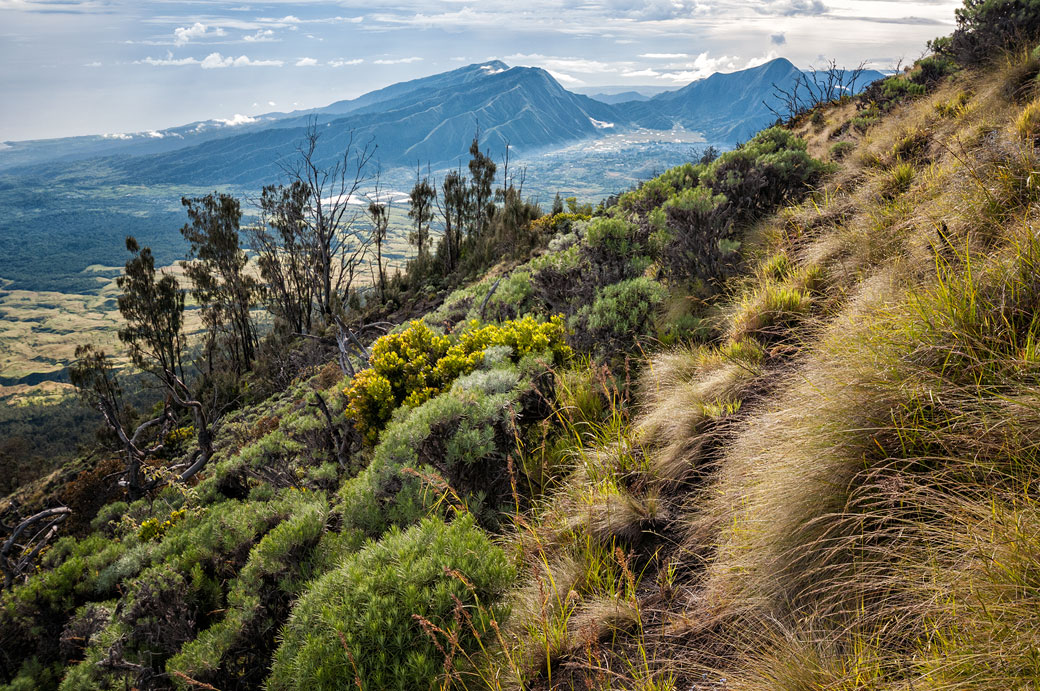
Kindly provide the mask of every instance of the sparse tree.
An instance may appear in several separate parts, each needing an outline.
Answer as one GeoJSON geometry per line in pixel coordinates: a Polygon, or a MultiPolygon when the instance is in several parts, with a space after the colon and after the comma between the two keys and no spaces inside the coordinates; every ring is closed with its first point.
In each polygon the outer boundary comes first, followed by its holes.
{"type": "Polygon", "coordinates": [[[485,235],[494,211],[493,195],[492,191],[497,167],[491,157],[485,153],[481,152],[479,145],[479,129],[474,136],[469,152],[471,157],[468,167],[471,175],[473,214],[473,233],[480,238],[485,235]]]}
{"type": "Polygon", "coordinates": [[[772,88],[772,100],[763,102],[767,109],[777,117],[778,121],[786,122],[821,105],[833,102],[845,96],[853,96],[865,70],[865,62],[860,63],[855,69],[838,68],[836,60],[831,59],[826,68],[819,70],[814,67],[807,72],[801,72],[791,86],[786,87],[773,83],[772,88]]]}
{"type": "Polygon", "coordinates": [[[260,218],[249,230],[250,243],[257,256],[257,262],[263,282],[262,291],[267,307],[278,323],[290,332],[307,334],[311,332],[314,302],[314,284],[312,280],[311,238],[306,221],[306,211],[310,194],[310,188],[300,179],[286,186],[269,185],[264,188],[259,202],[260,218]]]}
{"type": "Polygon", "coordinates": [[[140,248],[134,237],[127,237],[126,247],[133,254],[126,264],[124,274],[117,279],[117,285],[122,291],[116,302],[126,324],[118,333],[120,340],[127,345],[134,364],[157,379],[174,405],[192,413],[198,449],[185,470],[179,476],[182,481],[190,478],[207,464],[213,454],[211,425],[216,412],[216,400],[204,402],[199,394],[205,387],[200,385],[197,391],[190,387],[183,370],[184,339],[183,332],[184,296],[174,276],[156,273],[153,256],[149,248],[140,248]]]}
{"type": "Polygon", "coordinates": [[[495,199],[502,204],[501,211],[494,214],[493,223],[495,239],[500,252],[514,256],[520,255],[529,250],[534,239],[524,232],[529,228],[531,221],[541,215],[540,209],[534,204],[523,199],[523,188],[526,178],[526,168],[521,168],[518,174],[509,174],[509,148],[507,144],[503,169],[503,187],[495,191],[495,199]]]}
{"type": "Polygon", "coordinates": [[[420,170],[417,165],[416,174],[416,182],[409,196],[409,207],[408,216],[412,219],[413,229],[409,237],[410,242],[417,247],[418,262],[422,263],[428,251],[429,225],[433,218],[433,211],[436,198],[436,191],[430,181],[429,175],[420,177],[420,170]]]}
{"type": "Polygon", "coordinates": [[[385,298],[386,282],[386,269],[382,254],[383,245],[386,239],[389,222],[389,203],[381,201],[380,187],[377,179],[374,196],[368,207],[368,212],[372,227],[372,242],[375,248],[378,286],[380,299],[385,298]]]}
{"type": "Polygon", "coordinates": [[[701,151],[698,161],[699,165],[708,165],[715,161],[721,154],[721,151],[713,145],[710,145],[701,151]]]}
{"type": "Polygon", "coordinates": [[[255,353],[257,339],[251,313],[258,287],[256,280],[246,272],[248,257],[240,247],[239,227],[242,215],[239,203],[234,197],[224,194],[212,194],[202,197],[181,199],[191,221],[180,230],[189,244],[188,261],[182,262],[185,273],[192,282],[194,300],[200,305],[202,317],[208,331],[208,348],[212,349],[226,344],[230,361],[239,373],[249,370],[255,353]],[[228,338],[220,338],[226,331],[228,338]]]}
{"type": "Polygon", "coordinates": [[[554,215],[560,214],[564,212],[564,205],[563,200],[559,192],[557,192],[554,198],[551,214],[554,215]]]}
{"type": "Polygon", "coordinates": [[[471,221],[473,204],[471,190],[464,180],[461,170],[447,172],[442,184],[442,204],[437,202],[444,224],[444,240],[446,272],[451,273],[457,269],[461,260],[463,230],[471,221]]]}
{"type": "Polygon", "coordinates": [[[351,202],[368,179],[369,165],[376,149],[373,144],[356,145],[352,132],[343,151],[328,166],[321,162],[319,149],[320,133],[315,122],[311,122],[301,146],[297,146],[297,157],[285,169],[293,183],[301,183],[307,192],[306,203],[301,209],[313,297],[319,312],[329,324],[334,322],[336,308],[344,300],[361,268],[371,241],[357,223],[363,210],[351,202]]]}
{"type": "Polygon", "coordinates": [[[76,360],[69,368],[70,379],[84,402],[100,412],[106,426],[120,442],[124,458],[123,482],[132,501],[141,497],[148,488],[141,476],[141,465],[146,458],[160,452],[163,448],[163,441],[173,421],[168,400],[163,403],[160,413],[153,418],[137,424],[132,423],[122,400],[122,389],[105,352],[92,344],[78,346],[75,352],[76,360]]]}

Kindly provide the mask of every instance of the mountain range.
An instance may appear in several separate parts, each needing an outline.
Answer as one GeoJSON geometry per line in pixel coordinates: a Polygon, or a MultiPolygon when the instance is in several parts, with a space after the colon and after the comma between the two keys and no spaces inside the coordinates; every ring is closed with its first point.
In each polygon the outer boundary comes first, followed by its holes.
{"type": "MultiPolygon", "coordinates": [[[[224,120],[209,120],[160,131],[6,143],[0,151],[0,170],[42,176],[76,174],[72,161],[92,160],[92,172],[100,161],[113,180],[143,184],[257,185],[279,176],[279,162],[290,156],[312,122],[321,128],[319,162],[340,155],[352,135],[355,143],[370,143],[378,147],[376,158],[385,169],[422,164],[451,165],[465,153],[475,131],[480,130],[483,144],[498,153],[508,145],[519,154],[640,128],[665,131],[677,126],[703,133],[708,141],[726,145],[748,137],[776,118],[768,106],[777,104],[773,86],[788,90],[804,73],[781,57],[753,68],[726,74],[717,73],[681,88],[647,97],[644,93],[600,94],[598,99],[566,90],[545,70],[490,61],[394,85],[321,108],[224,120]]],[[[869,71],[860,77],[861,88],[884,75],[869,71]]]]}

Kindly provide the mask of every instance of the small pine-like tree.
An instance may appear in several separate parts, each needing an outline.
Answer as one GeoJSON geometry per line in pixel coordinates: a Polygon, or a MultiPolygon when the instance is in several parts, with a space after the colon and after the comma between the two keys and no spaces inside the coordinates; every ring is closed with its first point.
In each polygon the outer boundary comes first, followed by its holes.
{"type": "Polygon", "coordinates": [[[430,223],[433,218],[433,209],[437,194],[428,175],[421,177],[417,166],[416,177],[416,182],[410,194],[408,216],[413,220],[413,230],[410,234],[409,239],[411,243],[416,246],[418,261],[422,263],[429,251],[429,233],[430,223]]]}

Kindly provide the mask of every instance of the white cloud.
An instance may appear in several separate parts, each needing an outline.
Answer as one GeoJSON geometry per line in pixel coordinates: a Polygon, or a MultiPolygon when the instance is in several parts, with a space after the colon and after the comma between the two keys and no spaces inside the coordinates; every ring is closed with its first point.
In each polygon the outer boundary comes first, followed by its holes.
{"type": "Polygon", "coordinates": [[[254,60],[244,55],[236,57],[229,56],[224,57],[218,51],[210,54],[199,63],[203,69],[214,69],[232,67],[281,66],[284,64],[282,60],[254,60]]]}
{"type": "Polygon", "coordinates": [[[539,54],[513,54],[502,59],[506,62],[512,64],[517,64],[541,67],[550,71],[554,70],[570,72],[577,72],[589,74],[600,73],[616,73],[620,67],[630,67],[631,63],[624,62],[618,63],[610,63],[582,58],[546,56],[539,54]]]}
{"type": "Polygon", "coordinates": [[[132,135],[124,133],[108,133],[102,135],[103,139],[128,140],[133,139],[132,135]]]}
{"type": "Polygon", "coordinates": [[[803,15],[812,16],[821,15],[827,13],[830,9],[820,0],[781,0],[772,2],[763,2],[756,10],[766,14],[778,14],[784,16],[796,16],[803,15]]]}
{"type": "MultiPolygon", "coordinates": [[[[690,61],[668,64],[661,70],[644,70],[624,75],[649,77],[654,76],[648,72],[659,72],[655,77],[677,83],[686,83],[704,78],[716,72],[729,72],[744,68],[737,57],[723,55],[718,57],[711,57],[708,52],[703,52],[690,61]]],[[[766,57],[757,59],[759,65],[773,58],[766,57]]]]}
{"type": "Polygon", "coordinates": [[[154,130],[146,132],[147,136],[151,138],[155,138],[160,139],[164,138],[165,135],[161,132],[154,130]]]}
{"type": "Polygon", "coordinates": [[[235,126],[257,122],[257,118],[252,117],[245,115],[236,113],[231,119],[217,119],[217,121],[227,126],[235,126]]]}
{"type": "Polygon", "coordinates": [[[646,53],[640,55],[641,58],[660,59],[681,59],[691,57],[685,53],[646,53]]]}
{"type": "Polygon", "coordinates": [[[179,27],[174,30],[174,44],[180,46],[184,45],[195,39],[207,36],[226,36],[225,30],[219,27],[211,28],[199,22],[195,22],[191,27],[179,27]]]}
{"type": "Polygon", "coordinates": [[[574,86],[580,86],[586,84],[582,80],[571,75],[554,70],[547,70],[559,83],[574,86]]]}
{"type": "Polygon", "coordinates": [[[266,42],[277,41],[274,37],[274,31],[270,29],[259,29],[255,34],[246,36],[242,39],[247,42],[266,42]]]}
{"type": "Polygon", "coordinates": [[[274,107],[277,105],[276,102],[272,101],[268,101],[268,106],[270,107],[274,107]]]}
{"type": "Polygon", "coordinates": [[[166,58],[157,58],[147,57],[142,60],[135,61],[135,64],[145,64],[155,66],[181,66],[198,64],[200,61],[193,57],[179,58],[173,58],[172,53],[168,51],[166,58]]]}
{"type": "Polygon", "coordinates": [[[642,77],[655,78],[661,76],[660,73],[652,69],[646,68],[647,69],[628,71],[622,73],[622,77],[642,77]]]}
{"type": "Polygon", "coordinates": [[[374,64],[383,65],[408,64],[423,61],[424,58],[420,57],[405,57],[407,58],[387,59],[380,59],[372,61],[374,64]]]}
{"type": "Polygon", "coordinates": [[[303,57],[298,60],[295,64],[296,67],[313,67],[318,65],[318,61],[316,59],[309,57],[303,57]]]}
{"type": "Polygon", "coordinates": [[[351,66],[361,64],[365,61],[360,58],[345,60],[347,59],[335,59],[328,61],[328,65],[332,67],[336,67],[351,66]]]}
{"type": "Polygon", "coordinates": [[[93,61],[88,63],[84,63],[84,67],[96,68],[102,66],[102,63],[99,61],[93,61]]]}
{"type": "Polygon", "coordinates": [[[748,69],[760,66],[777,58],[779,54],[774,50],[770,50],[766,55],[749,59],[742,69],[748,69]]]}

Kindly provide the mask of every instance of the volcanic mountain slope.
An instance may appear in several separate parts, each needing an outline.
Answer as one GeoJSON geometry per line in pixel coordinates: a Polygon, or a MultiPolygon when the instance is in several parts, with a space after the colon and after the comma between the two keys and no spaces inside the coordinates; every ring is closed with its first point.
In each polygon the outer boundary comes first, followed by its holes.
{"type": "MultiPolygon", "coordinates": [[[[68,531],[15,586],[0,595],[0,679],[12,688],[340,688],[869,690],[1034,688],[1040,677],[1035,661],[1040,608],[1036,593],[1040,500],[1036,495],[1040,313],[1040,239],[1035,232],[1040,131],[1040,59],[1023,50],[962,70],[946,56],[929,57],[864,97],[822,106],[709,162],[678,166],[590,214],[562,213],[537,221],[544,245],[524,263],[504,262],[477,282],[436,298],[440,306],[376,341],[364,371],[346,379],[335,362],[306,371],[276,395],[225,414],[212,462],[192,487],[175,484],[135,502],[124,502],[112,480],[123,460],[106,450],[20,494],[4,516],[63,500],[72,510],[68,531]]],[[[178,441],[156,465],[193,458],[188,427],[178,441]]]]}

